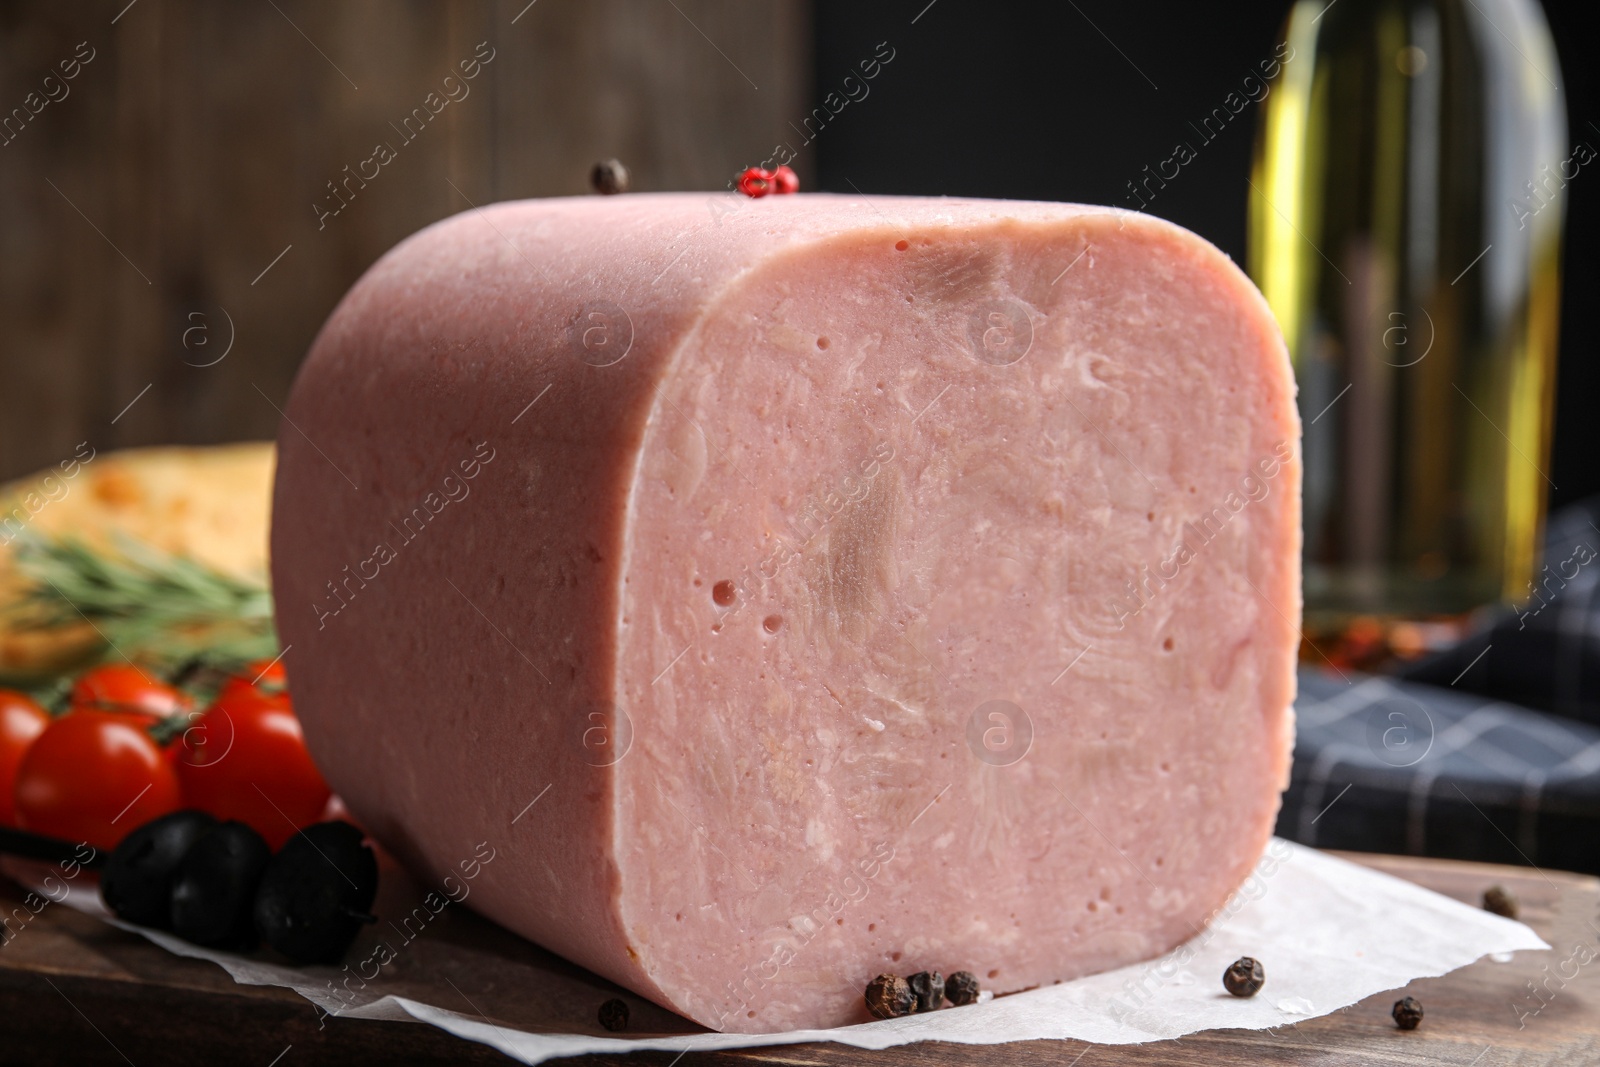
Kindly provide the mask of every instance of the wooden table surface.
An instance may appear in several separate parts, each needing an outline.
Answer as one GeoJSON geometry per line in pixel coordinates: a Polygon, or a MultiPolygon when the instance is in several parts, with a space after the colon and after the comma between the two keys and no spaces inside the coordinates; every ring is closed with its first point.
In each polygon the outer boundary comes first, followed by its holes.
{"type": "MultiPolygon", "coordinates": [[[[1090,1046],[1078,1041],[1030,1041],[990,1047],[924,1043],[877,1052],[824,1043],[686,1055],[654,1053],[584,1058],[588,1065],[859,1065],[890,1067],[959,1064],[1054,1064],[1070,1067],[1225,1064],[1410,1065],[1593,1065],[1600,1059],[1600,880],[1565,873],[1425,859],[1349,854],[1348,858],[1475,904],[1490,884],[1506,885],[1522,903],[1521,918],[1555,947],[1553,953],[1523,952],[1508,964],[1484,960],[1446,976],[1414,982],[1406,991],[1425,1005],[1426,1019],[1417,1032],[1397,1032],[1388,1014],[1399,992],[1377,995],[1349,1009],[1273,1031],[1212,1031],[1141,1046],[1090,1046]]],[[[176,957],[146,941],[63,906],[47,906],[0,949],[0,1064],[226,1064],[292,1067],[314,1064],[512,1063],[497,1052],[424,1025],[333,1018],[319,1031],[315,1009],[285,988],[240,986],[213,964],[176,957]]],[[[0,906],[8,913],[22,901],[19,887],[0,878],[0,906]]]]}

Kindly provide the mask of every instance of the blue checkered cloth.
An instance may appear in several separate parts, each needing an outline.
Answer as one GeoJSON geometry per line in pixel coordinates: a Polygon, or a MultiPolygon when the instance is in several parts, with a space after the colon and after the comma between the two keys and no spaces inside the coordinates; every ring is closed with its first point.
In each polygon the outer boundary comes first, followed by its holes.
{"type": "Polygon", "coordinates": [[[1561,511],[1549,524],[1541,593],[1522,610],[1496,612],[1459,646],[1414,665],[1398,678],[1303,668],[1297,702],[1298,731],[1291,782],[1277,825],[1278,835],[1309,845],[1549,867],[1600,874],[1600,596],[1600,499],[1561,511]]]}
{"type": "Polygon", "coordinates": [[[1543,566],[1522,610],[1497,612],[1454,649],[1411,666],[1403,675],[1408,680],[1464,689],[1600,726],[1600,558],[1600,499],[1593,498],[1557,512],[1547,527],[1543,566]]]}

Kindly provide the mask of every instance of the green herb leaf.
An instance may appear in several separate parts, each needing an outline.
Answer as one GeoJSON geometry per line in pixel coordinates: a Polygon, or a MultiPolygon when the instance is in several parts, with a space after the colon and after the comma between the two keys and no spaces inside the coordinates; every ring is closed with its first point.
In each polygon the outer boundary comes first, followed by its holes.
{"type": "Polygon", "coordinates": [[[264,584],[225,574],[191,558],[169,554],[126,536],[115,539],[115,552],[102,552],[73,537],[47,539],[27,532],[15,542],[14,562],[29,587],[10,612],[12,628],[49,630],[89,623],[105,641],[99,659],[137,662],[169,673],[180,665],[200,665],[226,671],[247,661],[274,657],[278,650],[271,593],[264,584]]]}

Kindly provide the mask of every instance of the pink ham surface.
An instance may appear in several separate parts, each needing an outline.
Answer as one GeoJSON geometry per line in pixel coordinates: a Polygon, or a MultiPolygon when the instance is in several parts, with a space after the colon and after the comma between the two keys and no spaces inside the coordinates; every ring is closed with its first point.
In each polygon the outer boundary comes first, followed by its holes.
{"type": "Polygon", "coordinates": [[[1299,428],[1288,356],[1263,299],[1227,257],[1191,233],[1146,215],[1060,204],[796,195],[733,203],[696,194],[513,202],[463,214],[414,235],[373,266],[332,315],[298,375],[280,438],[272,544],[274,588],[297,704],[313,755],[361,823],[427,881],[447,885],[487,842],[497,858],[476,871],[469,905],[517,932],[713,1029],[763,1031],[866,1021],[861,989],[875,973],[968,969],[1001,994],[1157,956],[1200,931],[1261,855],[1288,775],[1300,589],[1299,428]]]}

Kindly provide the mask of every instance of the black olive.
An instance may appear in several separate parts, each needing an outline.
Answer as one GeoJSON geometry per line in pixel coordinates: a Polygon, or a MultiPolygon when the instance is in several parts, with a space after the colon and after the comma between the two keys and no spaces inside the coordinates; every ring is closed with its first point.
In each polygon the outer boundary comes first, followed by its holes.
{"type": "Polygon", "coordinates": [[[102,874],[100,890],[107,907],[122,920],[142,925],[164,929],[169,927],[172,886],[178,867],[193,844],[219,825],[211,815],[195,810],[184,810],[160,817],[137,828],[121,841],[111,853],[102,874]]]}
{"type": "Polygon", "coordinates": [[[256,927],[267,944],[296,963],[336,963],[344,956],[363,922],[372,921],[367,913],[376,895],[378,875],[376,859],[371,848],[362,843],[362,831],[345,821],[332,821],[306,827],[289,840],[269,864],[256,895],[254,913],[256,927]]]}
{"type": "Polygon", "coordinates": [[[231,821],[217,827],[193,844],[180,866],[172,887],[170,910],[172,931],[186,940],[207,947],[234,950],[252,949],[258,941],[251,916],[257,888],[272,854],[263,837],[245,823],[231,821]]]}

